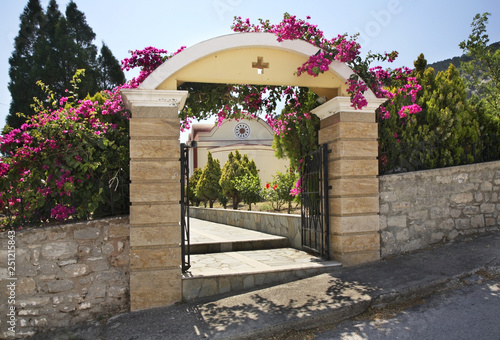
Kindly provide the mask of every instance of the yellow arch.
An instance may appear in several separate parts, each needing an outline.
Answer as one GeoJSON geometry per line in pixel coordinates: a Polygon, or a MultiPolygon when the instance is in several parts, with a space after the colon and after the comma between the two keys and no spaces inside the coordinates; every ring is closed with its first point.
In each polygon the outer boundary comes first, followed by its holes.
{"type": "MultiPolygon", "coordinates": [[[[239,33],[219,37],[199,43],[185,50],[168,60],[157,69],[141,84],[140,89],[148,90],[177,90],[179,86],[185,82],[273,85],[297,86],[308,87],[328,100],[338,96],[346,96],[346,81],[353,72],[347,65],[336,61],[332,62],[328,71],[315,77],[303,73],[299,78],[296,74],[297,68],[303,64],[310,56],[316,53],[319,49],[310,43],[300,40],[278,42],[276,36],[270,33],[239,33]]],[[[364,96],[374,98],[373,93],[367,92],[364,96]]]]}

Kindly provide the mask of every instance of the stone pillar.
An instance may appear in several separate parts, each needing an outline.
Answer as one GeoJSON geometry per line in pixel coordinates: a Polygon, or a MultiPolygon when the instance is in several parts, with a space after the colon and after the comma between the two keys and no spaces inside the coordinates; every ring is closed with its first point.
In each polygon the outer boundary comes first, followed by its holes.
{"type": "Polygon", "coordinates": [[[131,311],[167,305],[181,300],[182,296],[181,254],[180,241],[181,233],[179,224],[180,218],[180,202],[179,122],[178,111],[184,104],[187,95],[186,91],[128,89],[120,91],[125,102],[132,115],[130,122],[130,199],[131,203],[130,212],[130,299],[131,311]]]}
{"type": "Polygon", "coordinates": [[[329,184],[333,187],[329,192],[330,226],[330,257],[347,266],[373,261],[380,259],[379,209],[378,162],[378,125],[375,119],[375,110],[383,101],[376,99],[369,100],[369,105],[361,110],[356,110],[351,107],[350,98],[344,97],[336,97],[312,111],[321,119],[319,135],[319,144],[328,143],[328,148],[333,151],[328,155],[329,169],[329,184]]]}

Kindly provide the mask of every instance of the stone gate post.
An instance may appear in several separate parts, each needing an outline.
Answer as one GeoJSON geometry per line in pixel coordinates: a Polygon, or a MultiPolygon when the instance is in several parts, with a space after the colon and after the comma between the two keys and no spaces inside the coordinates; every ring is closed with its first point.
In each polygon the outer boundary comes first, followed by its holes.
{"type": "Polygon", "coordinates": [[[329,183],[332,187],[329,193],[330,231],[330,257],[347,266],[373,261],[380,259],[379,209],[378,160],[378,125],[375,119],[375,110],[384,101],[376,98],[369,100],[368,106],[359,111],[351,107],[350,97],[336,97],[312,111],[321,119],[319,135],[319,144],[327,143],[331,152],[328,157],[329,167],[329,183]]]}
{"type": "Polygon", "coordinates": [[[127,107],[132,113],[130,121],[130,241],[130,298],[131,310],[136,310],[167,305],[182,299],[181,255],[180,240],[180,194],[179,125],[178,110],[183,107],[187,95],[187,91],[125,89],[120,92],[127,107]]]}

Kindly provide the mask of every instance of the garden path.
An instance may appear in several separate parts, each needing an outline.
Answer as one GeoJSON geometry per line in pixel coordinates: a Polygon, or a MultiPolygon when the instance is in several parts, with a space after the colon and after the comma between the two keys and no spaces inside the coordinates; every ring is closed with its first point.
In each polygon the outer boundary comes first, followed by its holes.
{"type": "Polygon", "coordinates": [[[191,268],[183,277],[183,298],[189,300],[200,297],[251,289],[257,286],[278,284],[316,275],[330,271],[342,265],[337,261],[326,261],[302,251],[290,248],[287,239],[283,237],[197,219],[191,217],[191,268]]]}

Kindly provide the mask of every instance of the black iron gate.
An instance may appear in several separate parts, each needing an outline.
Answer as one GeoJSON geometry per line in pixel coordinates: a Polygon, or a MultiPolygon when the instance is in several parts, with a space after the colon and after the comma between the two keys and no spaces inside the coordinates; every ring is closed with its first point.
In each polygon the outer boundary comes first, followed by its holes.
{"type": "Polygon", "coordinates": [[[181,224],[181,245],[182,267],[182,272],[185,273],[191,267],[190,262],[190,232],[189,209],[189,146],[181,142],[180,147],[180,152],[181,174],[180,178],[181,190],[181,198],[180,202],[181,208],[181,214],[180,218],[181,224]]]}
{"type": "Polygon", "coordinates": [[[329,188],[328,181],[328,164],[327,160],[328,150],[326,143],[305,157],[301,169],[301,223],[302,245],[305,249],[317,255],[327,259],[329,258],[329,217],[328,192],[329,188]]]}

